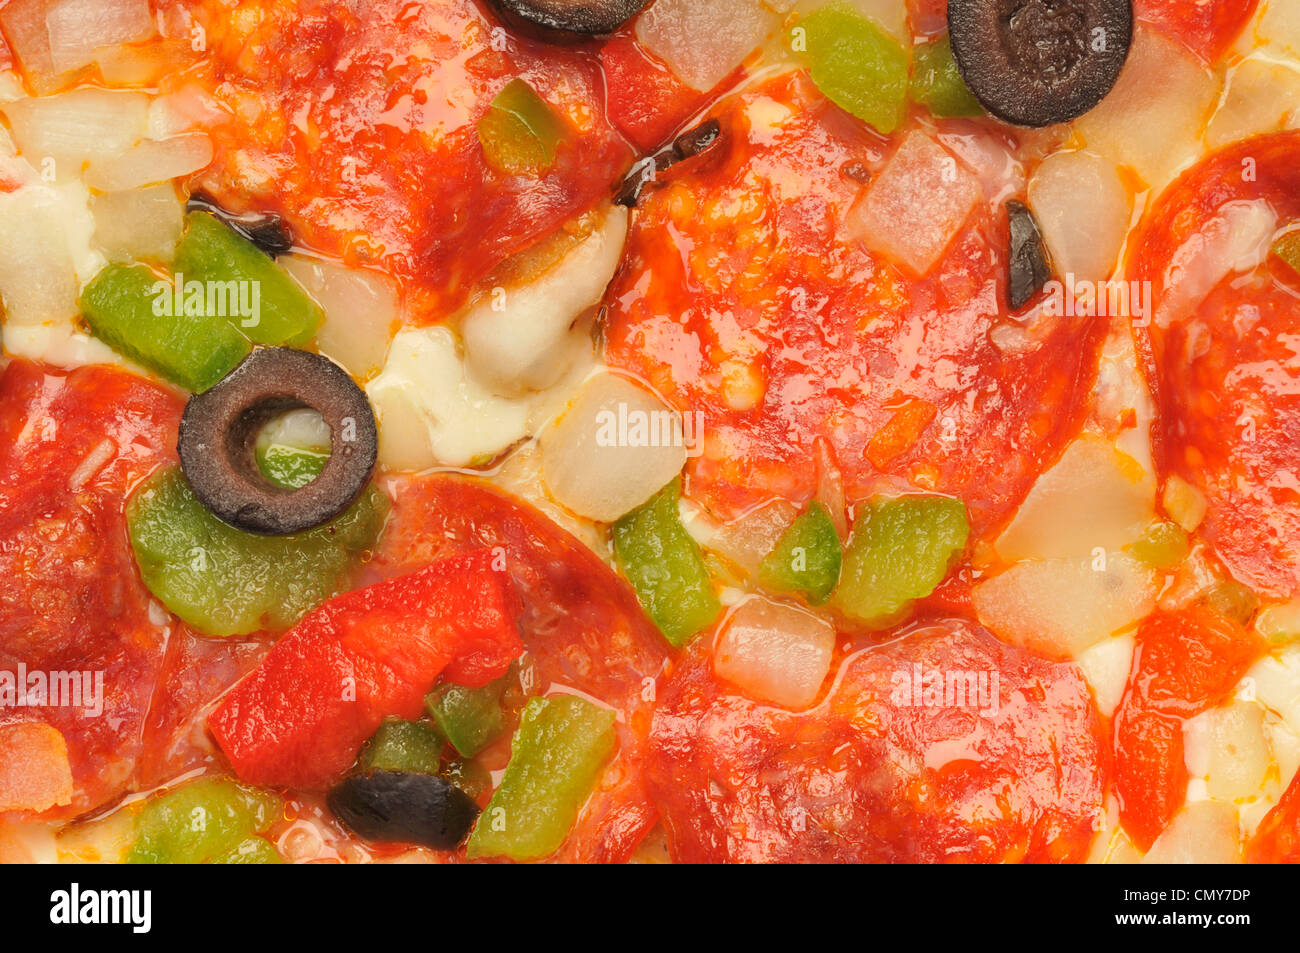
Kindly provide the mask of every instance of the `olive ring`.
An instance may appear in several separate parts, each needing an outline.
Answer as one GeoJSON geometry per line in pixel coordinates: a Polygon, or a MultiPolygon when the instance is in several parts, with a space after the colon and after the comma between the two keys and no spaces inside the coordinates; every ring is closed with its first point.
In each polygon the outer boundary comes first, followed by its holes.
{"type": "Polygon", "coordinates": [[[179,427],[178,451],[183,472],[197,499],[224,523],[260,535],[282,535],[307,530],[327,522],[351,505],[368,482],[377,460],[378,436],[374,415],[366,395],[341,367],[315,353],[284,347],[258,348],[211,389],[189,398],[179,427]],[[255,458],[255,444],[262,427],[281,414],[303,407],[318,411],[331,432],[330,455],[317,479],[291,491],[274,485],[262,473],[255,458]]]}

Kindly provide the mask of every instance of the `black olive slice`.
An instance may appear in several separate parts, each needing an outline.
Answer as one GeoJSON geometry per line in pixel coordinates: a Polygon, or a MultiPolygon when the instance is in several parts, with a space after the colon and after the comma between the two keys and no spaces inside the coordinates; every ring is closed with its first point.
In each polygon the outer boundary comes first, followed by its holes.
{"type": "Polygon", "coordinates": [[[279,216],[273,214],[237,215],[226,210],[205,194],[196,192],[187,200],[186,211],[207,211],[272,257],[292,251],[294,245],[293,238],[287,226],[279,216]]]}
{"type": "Polygon", "coordinates": [[[1041,230],[1030,209],[1019,201],[1011,200],[1006,203],[1010,228],[1008,295],[1011,310],[1019,310],[1037,293],[1050,278],[1052,272],[1041,230]]]}
{"type": "Polygon", "coordinates": [[[953,55],[966,85],[989,112],[1008,123],[1035,127],[1070,121],[1095,107],[1112,90],[1127,57],[1132,37],[1132,0],[948,0],[948,22],[953,55]]]}
{"type": "Polygon", "coordinates": [[[473,799],[441,777],[420,773],[375,771],[350,776],[329,791],[326,804],[338,820],[357,835],[372,841],[413,843],[438,849],[452,849],[459,845],[472,828],[479,811],[473,799]]]}
{"type": "Polygon", "coordinates": [[[721,134],[720,123],[715,119],[710,119],[677,137],[672,144],[656,153],[637,162],[623,179],[615,193],[613,202],[634,209],[642,192],[657,176],[676,163],[706,152],[718,142],[721,134]]]}
{"type": "Polygon", "coordinates": [[[489,5],[506,24],[527,33],[532,33],[546,39],[562,41],[611,34],[639,12],[650,0],[488,0],[489,5]]]}
{"type": "Polygon", "coordinates": [[[264,535],[284,535],[319,526],[344,511],[361,494],[376,464],[378,442],[375,418],[366,395],[338,365],[316,354],[289,348],[259,348],[209,390],[190,398],[180,423],[178,448],[182,469],[196,497],[221,520],[241,530],[264,535]],[[317,410],[331,430],[331,454],[318,478],[295,491],[272,485],[262,474],[255,459],[255,443],[261,429],[274,418],[290,410],[307,407],[317,410]]]}

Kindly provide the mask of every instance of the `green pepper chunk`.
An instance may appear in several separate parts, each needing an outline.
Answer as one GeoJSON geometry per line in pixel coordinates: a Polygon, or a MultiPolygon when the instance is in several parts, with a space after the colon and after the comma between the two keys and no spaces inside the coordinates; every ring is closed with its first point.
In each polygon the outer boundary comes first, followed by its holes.
{"type": "Polygon", "coordinates": [[[168,609],[203,634],[214,636],[243,635],[263,629],[282,630],[343,588],[346,574],[358,553],[373,545],[388,509],[388,498],[372,484],[347,511],[325,525],[305,532],[279,537],[266,537],[242,532],[218,520],[195,498],[179,468],[170,468],[156,475],[141,488],[127,505],[128,530],[135,558],[146,586],[168,609]]]}
{"type": "Polygon", "coordinates": [[[1215,612],[1223,617],[1243,626],[1248,625],[1260,608],[1260,598],[1249,588],[1231,579],[1217,584],[1205,597],[1206,604],[1215,612]]]}
{"type": "Polygon", "coordinates": [[[1300,230],[1293,230],[1285,234],[1276,241],[1272,247],[1272,253],[1280,259],[1295,272],[1300,276],[1300,230]]]}
{"type": "Polygon", "coordinates": [[[909,58],[901,45],[872,21],[847,5],[838,3],[821,8],[800,22],[810,75],[817,87],[834,103],[884,134],[890,134],[901,125],[905,115],[909,76],[909,58]]]}
{"type": "Polygon", "coordinates": [[[540,175],[554,164],[558,146],[565,133],[563,121],[525,80],[517,78],[507,83],[494,99],[478,124],[477,132],[487,163],[496,170],[511,175],[540,175]]]}
{"type": "Polygon", "coordinates": [[[531,699],[522,712],[521,724],[513,739],[512,755],[501,782],[467,842],[467,855],[471,858],[504,856],[518,861],[545,858],[560,847],[616,745],[615,714],[577,696],[563,695],[531,699]]]}
{"type": "Polygon", "coordinates": [[[256,448],[255,457],[260,471],[270,482],[287,489],[297,489],[310,483],[319,476],[330,457],[329,450],[321,451],[292,447],[281,443],[256,448]]]}
{"type": "Polygon", "coordinates": [[[619,519],[613,527],[614,549],[619,566],[634,588],[643,606],[671,644],[677,647],[685,645],[695,634],[715,620],[721,609],[699,547],[681,524],[678,512],[681,478],[675,478],[646,503],[619,519]]]}
{"type": "Polygon", "coordinates": [[[387,719],[363,747],[360,756],[360,766],[364,771],[378,770],[438,775],[441,762],[441,753],[445,740],[437,729],[427,722],[395,719],[387,719]]]}
{"type": "Polygon", "coordinates": [[[1190,552],[1190,545],[1186,531],[1175,523],[1161,521],[1150,524],[1141,539],[1125,548],[1135,557],[1157,568],[1172,568],[1183,562],[1190,552]]]}
{"type": "Polygon", "coordinates": [[[489,772],[477,761],[465,759],[451,759],[441,773],[442,777],[475,800],[491,787],[491,778],[489,772]]]}
{"type": "Polygon", "coordinates": [[[259,344],[301,346],[310,341],[324,320],[324,313],[300,285],[255,245],[207,212],[195,211],[186,216],[186,231],[178,246],[173,267],[186,295],[191,282],[199,281],[207,307],[209,298],[248,338],[259,344]]]}
{"type": "Polygon", "coordinates": [[[251,352],[250,340],[223,318],[173,313],[170,284],[142,265],[131,266],[116,264],[104,267],[83,291],[80,301],[81,312],[92,333],[116,351],[153,370],[171,382],[196,393],[204,391],[223,378],[251,352]]]}
{"type": "Polygon", "coordinates": [[[213,858],[209,863],[218,864],[252,865],[263,864],[284,864],[283,859],[272,844],[260,837],[250,837],[224,853],[213,858]]]}
{"type": "Polygon", "coordinates": [[[938,40],[916,47],[914,51],[914,66],[910,89],[911,98],[926,107],[936,118],[974,117],[982,115],[984,110],[962,79],[953,55],[949,38],[945,35],[938,40]]]}
{"type": "Polygon", "coordinates": [[[230,780],[205,778],[151,798],[136,817],[134,823],[135,839],[125,861],[136,864],[190,864],[210,862],[231,862],[228,853],[244,845],[253,835],[266,832],[282,809],[281,800],[271,793],[253,790],[230,780]]]}
{"type": "Polygon", "coordinates": [[[503,677],[481,688],[473,689],[449,683],[438,687],[426,697],[426,707],[443,733],[462,757],[472,758],[499,737],[506,727],[501,701],[507,679],[503,677]]]}
{"type": "Polygon", "coordinates": [[[841,579],[832,601],[842,614],[868,628],[883,628],[903,620],[914,601],[929,594],[941,583],[965,547],[970,529],[962,501],[936,496],[908,496],[872,502],[857,516],[846,551],[841,579]]]}
{"type": "Polygon", "coordinates": [[[841,542],[828,513],[819,502],[813,501],[805,512],[797,517],[759,567],[759,583],[775,592],[802,592],[813,606],[824,604],[838,581],[842,560],[841,542]]]}

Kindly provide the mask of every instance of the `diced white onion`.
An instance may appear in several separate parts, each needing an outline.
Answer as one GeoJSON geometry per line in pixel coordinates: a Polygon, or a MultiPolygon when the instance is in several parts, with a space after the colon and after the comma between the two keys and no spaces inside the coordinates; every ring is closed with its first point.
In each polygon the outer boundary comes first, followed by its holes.
{"type": "Polygon", "coordinates": [[[1124,553],[1111,553],[1098,560],[1088,558],[1040,560],[1018,563],[999,575],[980,583],[973,591],[973,604],[980,621],[1004,640],[1050,656],[1076,658],[1089,647],[1151,613],[1158,588],[1153,570],[1124,553]]]}
{"type": "Polygon", "coordinates": [[[298,280],[324,311],[325,319],[316,336],[317,347],[356,377],[364,380],[374,375],[382,366],[391,341],[400,323],[402,310],[399,288],[393,279],[379,272],[345,267],[317,259],[295,254],[279,257],[278,262],[298,280]]]}
{"type": "Polygon", "coordinates": [[[777,26],[779,18],[756,0],[657,0],[636,20],[635,33],[642,45],[665,62],[682,81],[700,91],[709,91],[736,69],[744,60],[777,26]]]}
{"type": "Polygon", "coordinates": [[[480,382],[502,396],[518,396],[530,390],[543,390],[556,382],[569,368],[580,349],[591,350],[589,337],[581,327],[573,334],[569,333],[580,317],[598,304],[621,259],[627,232],[628,212],[624,206],[610,205],[591,233],[542,274],[528,276],[518,286],[493,289],[466,312],[461,325],[467,366],[480,382]]]}
{"type": "Polygon", "coordinates": [[[1239,701],[1223,707],[1209,710],[1185,722],[1184,729],[1186,767],[1192,777],[1204,777],[1209,798],[1230,802],[1242,801],[1259,796],[1272,762],[1272,756],[1264,728],[1264,709],[1254,702],[1239,701]]]}
{"type": "Polygon", "coordinates": [[[1217,801],[1200,801],[1186,805],[1173,819],[1143,859],[1143,864],[1235,864],[1241,862],[1240,835],[1237,811],[1232,805],[1217,801]]]}
{"type": "Polygon", "coordinates": [[[64,83],[69,75],[54,68],[51,56],[50,43],[46,22],[49,0],[11,0],[0,9],[0,23],[3,27],[4,35],[29,82],[39,95],[52,92],[64,83]]]}
{"type": "Polygon", "coordinates": [[[1189,532],[1194,532],[1204,518],[1208,505],[1206,498],[1201,491],[1177,475],[1172,475],[1167,478],[1162,495],[1162,504],[1165,510],[1181,527],[1189,532]]]}
{"type": "Polygon", "coordinates": [[[612,559],[608,535],[604,528],[577,516],[557,503],[549,494],[541,474],[541,453],[536,441],[529,441],[510,453],[497,471],[490,476],[492,483],[537,508],[558,525],[572,534],[603,559],[612,559]]]}
{"type": "Polygon", "coordinates": [[[1259,614],[1255,621],[1255,628],[1268,639],[1278,642],[1291,641],[1300,638],[1300,597],[1286,603],[1269,607],[1259,614]]]}
{"type": "Polygon", "coordinates": [[[829,672],[835,641],[835,631],[828,622],[796,607],[756,597],[744,602],[732,613],[718,638],[713,657],[714,670],[722,678],[734,683],[753,699],[793,710],[805,708],[814,701],[829,672]]]}
{"type": "Polygon", "coordinates": [[[1007,561],[1077,557],[1089,555],[1098,548],[1109,551],[1117,550],[1139,538],[1154,517],[1155,481],[1135,460],[1117,450],[1107,439],[1087,432],[1071,443],[1057,463],[1039,477],[1014,519],[995,544],[998,554],[1007,561]]]}
{"type": "Polygon", "coordinates": [[[24,325],[6,322],[3,338],[4,351],[11,355],[70,369],[90,364],[124,364],[123,359],[106,344],[98,339],[76,329],[70,320],[65,322],[24,325]]]}
{"type": "Polygon", "coordinates": [[[1113,163],[1086,151],[1057,152],[1044,160],[1035,172],[1028,185],[1028,200],[1043,233],[1057,273],[1062,277],[1072,273],[1080,281],[1101,282],[1110,277],[1130,226],[1133,202],[1113,163]]]}
{"type": "Polygon", "coordinates": [[[681,470],[687,458],[680,417],[648,390],[614,374],[599,374],[588,381],[571,407],[541,437],[543,476],[554,498],[577,514],[602,522],[612,522],[649,499],[681,470]]]}
{"type": "Polygon", "coordinates": [[[1127,62],[1113,90],[1102,101],[1100,105],[1076,121],[1075,129],[1083,135],[1088,149],[1133,168],[1148,185],[1158,189],[1171,179],[1175,172],[1199,155],[1200,140],[1219,92],[1219,81],[1184,45],[1141,23],[1135,25],[1135,34],[1127,62]]]}
{"type": "Polygon", "coordinates": [[[1294,67],[1252,58],[1244,61],[1229,71],[1227,90],[1222,103],[1209,125],[1206,140],[1211,149],[1219,150],[1234,142],[1294,125],[1296,114],[1300,107],[1300,70],[1294,67]]]}
{"type": "Polygon", "coordinates": [[[148,0],[52,0],[45,18],[52,67],[59,72],[74,70],[92,63],[96,49],[147,40],[157,34],[148,0]]]}
{"type": "Polygon", "coordinates": [[[0,193],[0,295],[4,300],[6,325],[68,321],[78,314],[79,284],[74,257],[70,249],[65,195],[55,188],[32,186],[10,193],[0,193]]]}
{"type": "Polygon", "coordinates": [[[174,186],[167,184],[94,196],[90,202],[95,221],[95,242],[111,260],[128,262],[137,260],[170,263],[183,230],[184,206],[174,186]]]}
{"type": "Polygon", "coordinates": [[[380,432],[380,461],[389,470],[418,470],[437,465],[464,466],[495,455],[527,434],[528,404],[498,398],[467,377],[453,335],[446,327],[404,329],[394,337],[383,371],[365,387],[378,417],[380,432]]]}
{"type": "Polygon", "coordinates": [[[267,423],[257,435],[256,445],[260,448],[278,445],[307,450],[328,450],[331,445],[331,431],[319,411],[311,408],[299,408],[280,415],[267,423]]]}
{"type": "Polygon", "coordinates": [[[921,131],[913,131],[905,137],[895,153],[853,207],[848,216],[848,230],[870,249],[894,260],[916,275],[923,275],[933,267],[967,218],[982,194],[978,180],[941,146],[921,131]]]}
{"type": "Polygon", "coordinates": [[[140,87],[154,85],[165,76],[178,72],[185,62],[188,43],[180,40],[168,39],[146,44],[101,48],[96,51],[94,60],[105,83],[111,86],[140,87]]]}
{"type": "Polygon", "coordinates": [[[61,179],[80,171],[82,162],[107,158],[123,153],[143,136],[147,126],[149,99],[142,93],[87,88],[52,96],[22,99],[0,107],[9,120],[15,141],[22,155],[38,168],[46,157],[70,167],[56,170],[61,179]]]}
{"type": "Polygon", "coordinates": [[[1130,633],[1101,640],[1080,653],[1077,658],[1077,663],[1093,691],[1098,710],[1108,717],[1113,715],[1121,700],[1131,669],[1135,644],[1135,637],[1130,633]]]}
{"type": "Polygon", "coordinates": [[[204,133],[194,132],[159,141],[144,139],[121,155],[91,161],[85,175],[86,185],[100,191],[122,191],[189,175],[204,168],[212,161],[213,147],[210,138],[204,133]]]}
{"type": "Polygon", "coordinates": [[[1290,646],[1266,657],[1255,663],[1247,673],[1243,682],[1248,688],[1248,694],[1280,717],[1296,735],[1300,735],[1300,646],[1290,646]]]}
{"type": "Polygon", "coordinates": [[[708,541],[707,548],[721,555],[751,576],[756,576],[761,560],[770,553],[798,515],[798,510],[789,500],[775,499],[720,527],[708,541]]]}

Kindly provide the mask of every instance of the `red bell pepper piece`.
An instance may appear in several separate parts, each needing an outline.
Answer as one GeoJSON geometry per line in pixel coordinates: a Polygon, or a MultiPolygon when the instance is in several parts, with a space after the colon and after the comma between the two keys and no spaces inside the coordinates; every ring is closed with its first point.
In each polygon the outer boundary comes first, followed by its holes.
{"type": "Polygon", "coordinates": [[[353,764],[362,744],[389,714],[412,720],[422,713],[424,697],[440,674],[469,687],[479,687],[502,675],[523,648],[516,625],[518,598],[500,556],[491,550],[480,550],[334,598],[307,615],[276,644],[255,670],[228,693],[207,723],[241,780],[260,785],[311,788],[326,786],[353,764]]]}
{"type": "Polygon", "coordinates": [[[681,82],[667,67],[641,48],[631,35],[612,38],[601,50],[601,61],[606,80],[608,117],[620,132],[639,150],[648,153],[664,143],[698,108],[703,98],[702,94],[681,82]]]}

